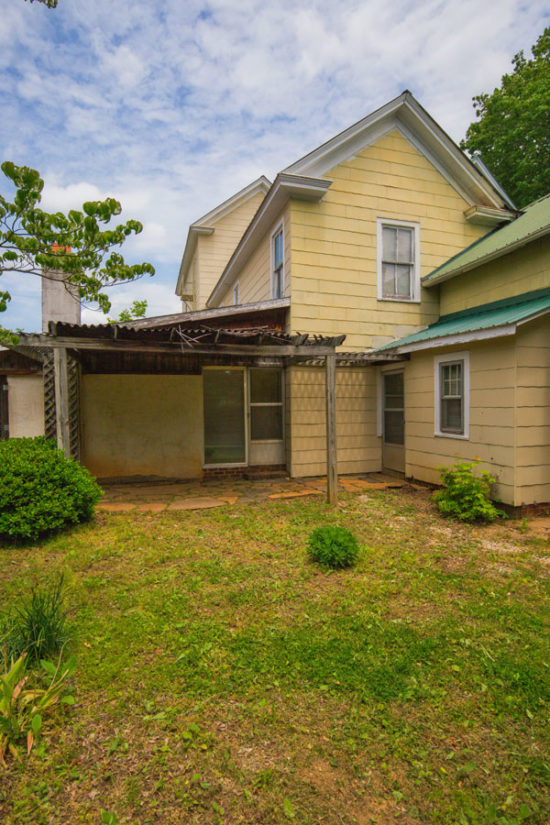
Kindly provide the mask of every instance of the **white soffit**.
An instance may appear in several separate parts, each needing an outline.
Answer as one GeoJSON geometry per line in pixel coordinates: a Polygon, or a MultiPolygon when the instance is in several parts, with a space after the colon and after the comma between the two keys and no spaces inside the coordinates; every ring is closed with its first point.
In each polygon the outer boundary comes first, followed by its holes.
{"type": "Polygon", "coordinates": [[[459,148],[423,108],[409,91],[405,91],[399,96],[308,154],[284,170],[288,173],[321,177],[340,164],[349,160],[390,132],[397,130],[419,151],[428,159],[468,203],[502,209],[508,207],[508,203],[490,181],[459,148]]]}

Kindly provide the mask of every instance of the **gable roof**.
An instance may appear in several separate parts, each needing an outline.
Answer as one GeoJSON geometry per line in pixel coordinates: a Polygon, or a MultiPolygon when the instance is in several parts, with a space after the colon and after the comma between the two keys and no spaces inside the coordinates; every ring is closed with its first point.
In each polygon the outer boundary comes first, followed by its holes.
{"type": "Polygon", "coordinates": [[[513,203],[485,167],[481,167],[467,156],[421,105],[409,91],[405,90],[402,94],[351,126],[286,168],[284,172],[314,176],[323,176],[336,166],[350,159],[391,131],[397,130],[430,161],[457,190],[467,202],[501,209],[514,208],[513,203]]]}
{"type": "Polygon", "coordinates": [[[353,157],[388,133],[397,130],[438,169],[471,207],[484,210],[484,220],[491,222],[509,220],[513,215],[509,210],[515,207],[489,173],[469,159],[417,101],[409,91],[405,92],[284,169],[277,177],[235,250],[207,301],[207,306],[213,306],[230,286],[266,231],[271,220],[275,220],[275,206],[280,211],[290,196],[320,201],[332,182],[324,176],[339,164],[353,157]]]}
{"type": "Polygon", "coordinates": [[[541,237],[550,234],[550,194],[527,206],[522,214],[512,222],[498,228],[472,244],[426,276],[422,280],[423,286],[429,287],[450,279],[481,265],[510,253],[541,237]]]}
{"type": "Polygon", "coordinates": [[[524,323],[550,311],[550,287],[493,302],[442,316],[438,321],[424,329],[391,343],[375,349],[376,353],[396,349],[400,354],[418,350],[492,337],[515,334],[517,325],[524,323]]]}
{"type": "Polygon", "coordinates": [[[215,230],[215,223],[259,193],[266,194],[269,190],[271,183],[266,177],[262,175],[254,181],[192,223],[189,228],[185,247],[181,263],[175,292],[178,296],[182,294],[186,276],[196,248],[198,237],[202,235],[211,235],[215,230]]]}

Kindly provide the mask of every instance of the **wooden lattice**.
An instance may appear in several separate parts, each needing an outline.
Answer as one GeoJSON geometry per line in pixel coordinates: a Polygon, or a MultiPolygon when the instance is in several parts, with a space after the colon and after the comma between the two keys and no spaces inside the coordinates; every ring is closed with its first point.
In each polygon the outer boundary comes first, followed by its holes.
{"type": "MultiPolygon", "coordinates": [[[[78,460],[80,456],[80,420],[79,397],[79,363],[69,355],[67,361],[68,372],[69,402],[70,450],[71,457],[78,460]]],[[[44,354],[43,369],[44,395],[44,418],[45,434],[47,438],[57,439],[55,392],[55,381],[53,351],[44,354]]]]}
{"type": "Polygon", "coordinates": [[[44,400],[44,425],[45,437],[55,439],[57,435],[56,419],[55,390],[53,351],[49,349],[48,353],[44,353],[43,368],[44,400]]]}

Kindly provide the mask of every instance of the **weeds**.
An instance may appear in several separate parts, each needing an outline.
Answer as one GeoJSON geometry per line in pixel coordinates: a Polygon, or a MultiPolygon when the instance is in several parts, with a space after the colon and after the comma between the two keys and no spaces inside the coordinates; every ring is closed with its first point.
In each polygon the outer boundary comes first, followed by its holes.
{"type": "Polygon", "coordinates": [[[4,628],[2,644],[10,658],[19,658],[25,653],[29,661],[38,661],[58,653],[68,640],[67,629],[67,613],[64,608],[62,592],[64,577],[61,573],[54,582],[47,586],[33,589],[29,597],[23,597],[20,604],[16,604],[4,620],[4,628]]]}
{"type": "Polygon", "coordinates": [[[40,663],[46,675],[51,678],[47,688],[27,687],[29,677],[26,671],[27,660],[25,654],[8,664],[8,656],[4,653],[4,672],[0,674],[0,766],[7,768],[5,757],[8,750],[17,761],[21,759],[21,742],[26,740],[26,752],[29,754],[43,727],[42,713],[59,701],[72,705],[74,700],[71,695],[63,694],[68,678],[73,674],[75,662],[73,657],[62,665],[61,656],[57,665],[47,661],[40,663]]]}

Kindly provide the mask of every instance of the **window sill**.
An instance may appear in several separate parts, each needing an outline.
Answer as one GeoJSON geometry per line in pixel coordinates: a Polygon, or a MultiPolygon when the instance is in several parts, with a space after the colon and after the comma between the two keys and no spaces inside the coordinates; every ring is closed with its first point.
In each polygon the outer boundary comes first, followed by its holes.
{"type": "Polygon", "coordinates": [[[439,431],[434,431],[434,437],[447,438],[462,440],[469,440],[469,434],[459,434],[443,432],[439,431]]]}
{"type": "Polygon", "coordinates": [[[420,304],[422,300],[414,298],[402,298],[382,297],[378,296],[376,301],[383,302],[401,303],[412,304],[420,304]]]}

